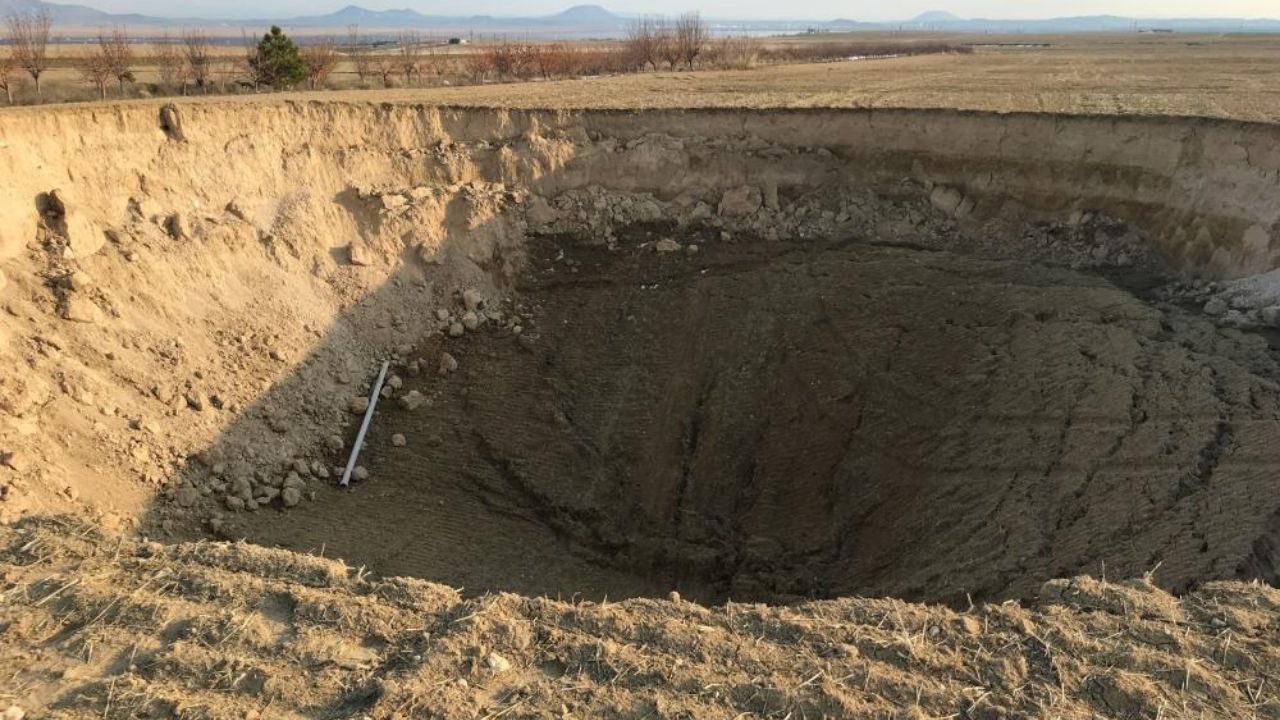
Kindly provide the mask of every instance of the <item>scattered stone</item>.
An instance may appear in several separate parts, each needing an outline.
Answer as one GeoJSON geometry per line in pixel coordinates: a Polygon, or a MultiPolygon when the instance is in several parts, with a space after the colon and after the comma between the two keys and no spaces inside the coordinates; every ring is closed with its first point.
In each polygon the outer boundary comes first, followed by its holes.
{"type": "Polygon", "coordinates": [[[688,255],[696,255],[699,251],[699,246],[695,244],[690,244],[684,249],[688,255]]]}
{"type": "Polygon", "coordinates": [[[26,716],[26,711],[20,706],[15,704],[9,706],[4,712],[2,720],[23,720],[26,716]]]}
{"type": "Polygon", "coordinates": [[[84,296],[74,295],[67,300],[63,313],[63,318],[72,322],[91,324],[100,322],[103,316],[101,311],[94,302],[84,296]]]}
{"type": "Polygon", "coordinates": [[[408,443],[406,438],[403,434],[398,433],[391,435],[391,442],[392,446],[397,447],[403,447],[408,443]]]}
{"type": "Polygon", "coordinates": [[[475,331],[480,326],[480,319],[476,312],[468,311],[462,316],[462,324],[467,331],[475,331]]]}
{"type": "Polygon", "coordinates": [[[294,507],[298,505],[302,498],[302,490],[296,487],[285,487],[280,496],[285,507],[294,507]]]}
{"type": "Polygon", "coordinates": [[[368,470],[363,466],[358,466],[353,469],[352,476],[353,479],[359,481],[365,481],[369,479],[370,475],[368,470]]]}
{"type": "Polygon", "coordinates": [[[183,213],[174,213],[166,220],[165,229],[174,240],[184,241],[191,239],[191,233],[190,226],[183,213]]]}
{"type": "Polygon", "coordinates": [[[363,414],[367,411],[370,404],[370,401],[368,397],[360,396],[349,398],[348,409],[352,414],[363,414]]]}
{"type": "Polygon", "coordinates": [[[174,497],[176,502],[180,507],[189,508],[195,505],[200,496],[199,490],[189,485],[183,485],[176,490],[174,497]]]}
{"type": "Polygon", "coordinates": [[[403,207],[409,203],[408,198],[402,195],[396,194],[389,194],[381,196],[381,202],[384,209],[388,211],[392,211],[403,207]]]}
{"type": "Polygon", "coordinates": [[[26,456],[16,451],[0,452],[0,465],[4,465],[17,472],[21,473],[25,473],[31,469],[30,463],[27,460],[26,456]]]}
{"type": "Polygon", "coordinates": [[[311,467],[305,459],[298,458],[294,460],[291,465],[293,472],[297,474],[300,477],[306,476],[311,474],[311,467]]]}
{"type": "Polygon", "coordinates": [[[981,622],[975,618],[970,616],[962,616],[956,622],[957,629],[965,634],[973,636],[979,635],[983,632],[983,627],[981,622]]]}
{"type": "Polygon", "coordinates": [[[495,674],[500,674],[509,671],[512,667],[511,662],[502,656],[494,652],[490,652],[485,659],[485,663],[489,670],[495,674]]]}
{"type": "Polygon", "coordinates": [[[240,202],[238,198],[230,201],[225,208],[226,211],[233,216],[242,221],[248,222],[249,220],[248,214],[240,202]]]}
{"type": "Polygon", "coordinates": [[[724,192],[718,207],[718,212],[721,217],[738,218],[750,216],[756,213],[763,206],[763,198],[761,190],[756,187],[744,186],[724,192]]]}
{"type": "Polygon", "coordinates": [[[444,308],[438,308],[435,312],[436,319],[442,322],[448,320],[450,314],[448,310],[444,308]]]}
{"type": "Polygon", "coordinates": [[[426,400],[425,396],[417,390],[413,390],[408,393],[400,397],[398,402],[403,409],[410,411],[417,410],[425,404],[426,400]]]}
{"type": "Polygon", "coordinates": [[[464,306],[467,311],[476,311],[483,302],[483,298],[478,291],[469,288],[465,290],[462,295],[464,306]]]}
{"type": "Polygon", "coordinates": [[[681,596],[678,591],[672,590],[668,595],[668,600],[674,603],[679,603],[681,600],[681,596]]]}
{"type": "Polygon", "coordinates": [[[682,247],[679,243],[669,238],[663,238],[655,243],[654,248],[659,253],[672,253],[681,251],[682,247]]]}
{"type": "Polygon", "coordinates": [[[1280,327],[1280,306],[1270,306],[1260,310],[1259,314],[1259,318],[1262,323],[1268,326],[1275,327],[1280,327]]]}
{"type": "Polygon", "coordinates": [[[442,352],[439,361],[439,375],[446,375],[457,371],[460,366],[456,358],[448,352],[442,352]]]}
{"type": "Polygon", "coordinates": [[[234,512],[238,512],[244,510],[246,506],[245,500],[236,495],[228,495],[225,499],[225,504],[228,510],[234,512]]]}
{"type": "Polygon", "coordinates": [[[386,381],[387,386],[393,389],[400,389],[403,385],[403,380],[397,375],[391,375],[386,381]]]}
{"type": "Polygon", "coordinates": [[[1207,302],[1204,306],[1203,311],[1210,316],[1219,316],[1223,315],[1228,311],[1229,307],[1226,301],[1219,297],[1214,297],[1207,302]]]}
{"type": "Polygon", "coordinates": [[[453,338],[457,338],[462,337],[465,333],[465,329],[463,324],[459,322],[453,322],[448,329],[448,335],[453,338]]]}
{"type": "Polygon", "coordinates": [[[372,264],[373,260],[372,254],[364,244],[360,242],[352,242],[348,247],[348,256],[351,264],[357,266],[368,266],[372,264]]]}
{"type": "Polygon", "coordinates": [[[66,284],[69,289],[75,292],[82,292],[86,290],[94,284],[92,277],[87,273],[81,270],[75,270],[66,277],[66,284]]]}
{"type": "Polygon", "coordinates": [[[230,486],[230,492],[231,494],[244,500],[249,500],[252,496],[252,483],[250,479],[244,476],[239,476],[232,480],[230,486]]]}
{"type": "Polygon", "coordinates": [[[337,435],[330,435],[326,440],[326,445],[328,449],[334,452],[341,451],[345,444],[342,438],[337,435]]]}
{"type": "Polygon", "coordinates": [[[87,217],[68,196],[65,191],[55,189],[48,194],[48,211],[57,221],[58,229],[67,240],[70,256],[76,258],[84,258],[97,253],[106,243],[106,236],[101,227],[87,217]]]}

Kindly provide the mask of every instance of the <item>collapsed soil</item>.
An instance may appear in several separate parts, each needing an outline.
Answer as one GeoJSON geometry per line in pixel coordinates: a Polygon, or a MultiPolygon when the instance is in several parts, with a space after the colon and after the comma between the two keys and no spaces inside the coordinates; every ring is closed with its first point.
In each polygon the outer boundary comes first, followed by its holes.
{"type": "Polygon", "coordinates": [[[431,406],[408,412],[390,402],[380,405],[363,460],[373,477],[349,493],[333,490],[280,520],[248,516],[232,530],[258,543],[325,552],[389,575],[415,575],[465,589],[600,599],[680,593],[708,602],[881,595],[948,603],[1035,596],[1044,580],[1084,573],[1130,578],[1149,572],[1158,585],[1182,593],[1209,579],[1276,578],[1272,448],[1277,446],[1276,358],[1261,335],[1222,329],[1173,305],[1154,303],[1103,277],[1032,263],[861,242],[721,240],[716,232],[676,236],[687,248],[654,253],[654,242],[672,236],[670,227],[633,228],[613,249],[589,239],[551,238],[535,243],[517,288],[530,318],[522,334],[494,326],[457,340],[439,335],[423,343],[425,374],[404,381],[431,399],[431,406]],[[458,360],[459,371],[435,373],[441,351],[458,360]]]}

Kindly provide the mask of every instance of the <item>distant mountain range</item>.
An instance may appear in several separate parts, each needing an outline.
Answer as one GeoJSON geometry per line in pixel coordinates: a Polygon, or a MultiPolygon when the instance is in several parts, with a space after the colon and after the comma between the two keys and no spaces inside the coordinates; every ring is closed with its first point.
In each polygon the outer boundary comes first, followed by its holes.
{"type": "MultiPolygon", "coordinates": [[[[587,36],[606,37],[620,34],[633,17],[614,13],[598,5],[579,5],[550,16],[520,17],[426,15],[410,9],[377,11],[353,5],[325,15],[237,20],[218,20],[108,13],[82,5],[47,2],[43,0],[0,0],[0,14],[48,9],[56,25],[79,28],[118,25],[140,28],[180,27],[258,28],[273,24],[297,31],[328,29],[357,25],[368,30],[403,28],[483,33],[526,32],[535,36],[587,36]]],[[[963,18],[944,11],[931,11],[901,22],[870,22],[848,19],[825,21],[707,19],[715,32],[741,32],[856,31],[917,30],[951,32],[1044,33],[1071,32],[1123,32],[1162,30],[1190,32],[1280,32],[1280,19],[1188,18],[1143,19],[1108,15],[1025,20],[963,18]]]]}

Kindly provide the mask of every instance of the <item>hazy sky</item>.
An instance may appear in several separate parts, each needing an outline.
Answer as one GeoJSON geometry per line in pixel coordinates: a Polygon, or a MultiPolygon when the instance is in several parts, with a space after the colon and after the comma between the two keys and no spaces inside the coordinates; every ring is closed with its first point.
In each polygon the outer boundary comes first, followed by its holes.
{"type": "MultiPolygon", "coordinates": [[[[1280,0],[1220,0],[1210,3],[1197,0],[1028,0],[1013,2],[1006,0],[902,0],[893,3],[831,0],[801,0],[783,3],[772,0],[612,0],[596,3],[621,13],[673,13],[697,8],[709,16],[740,18],[775,17],[829,19],[838,17],[867,20],[902,20],[928,10],[944,10],[966,17],[1029,18],[1100,14],[1110,14],[1149,17],[1280,17],[1280,0]]],[[[81,4],[112,12],[140,12],[162,16],[223,17],[277,17],[307,14],[322,14],[353,4],[372,9],[411,8],[427,14],[458,15],[487,14],[511,16],[527,16],[553,13],[575,4],[587,4],[598,0],[527,0],[517,3],[492,0],[162,0],[78,0],[81,4]]]]}

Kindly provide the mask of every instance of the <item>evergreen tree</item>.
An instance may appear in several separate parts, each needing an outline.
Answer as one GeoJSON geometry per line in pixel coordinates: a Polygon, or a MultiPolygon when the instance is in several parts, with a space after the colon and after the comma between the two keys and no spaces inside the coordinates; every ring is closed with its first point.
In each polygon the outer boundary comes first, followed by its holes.
{"type": "Polygon", "coordinates": [[[278,89],[295,85],[307,79],[307,70],[297,46],[278,26],[273,26],[258,44],[256,53],[250,60],[254,74],[261,83],[278,89]]]}

